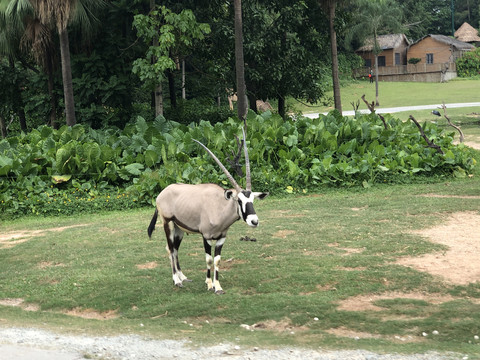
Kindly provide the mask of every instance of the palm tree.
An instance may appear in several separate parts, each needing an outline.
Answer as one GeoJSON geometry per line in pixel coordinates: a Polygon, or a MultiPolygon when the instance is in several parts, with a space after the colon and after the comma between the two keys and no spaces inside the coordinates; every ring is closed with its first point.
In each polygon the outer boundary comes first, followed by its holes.
{"type": "Polygon", "coordinates": [[[337,2],[341,0],[320,0],[320,3],[327,12],[328,14],[329,21],[330,43],[331,47],[332,69],[332,77],[335,109],[342,113],[341,97],[340,91],[340,87],[338,67],[338,61],[337,44],[336,33],[334,24],[335,20],[335,14],[337,2]]]}
{"type": "Polygon", "coordinates": [[[5,11],[5,15],[10,21],[10,29],[15,29],[16,35],[9,37],[16,42],[15,47],[16,51],[20,51],[32,54],[37,64],[41,66],[47,74],[48,82],[48,90],[50,98],[50,125],[55,128],[57,127],[56,115],[57,113],[56,108],[57,104],[56,97],[54,90],[54,71],[56,66],[52,32],[50,28],[41,22],[35,12],[33,7],[29,1],[7,0],[0,0],[0,3],[8,5],[3,9],[0,12],[5,11]]]}
{"type": "MultiPolygon", "coordinates": [[[[33,7],[41,22],[46,25],[52,24],[55,28],[59,37],[62,74],[64,93],[66,120],[67,125],[72,126],[76,124],[72,77],[70,61],[70,52],[68,32],[68,25],[72,23],[78,23],[84,31],[84,35],[90,33],[93,25],[96,19],[93,15],[96,9],[100,8],[105,4],[104,0],[65,0],[61,1],[55,0],[29,0],[33,7]]],[[[16,1],[29,1],[27,0],[13,0],[16,1]]]]}
{"type": "Polygon", "coordinates": [[[379,34],[390,32],[396,32],[401,31],[403,14],[401,9],[396,1],[392,0],[357,0],[358,11],[356,13],[356,25],[350,29],[349,38],[350,40],[356,37],[361,43],[369,38],[373,45],[373,51],[375,58],[375,75],[376,97],[376,106],[379,106],[378,75],[378,56],[382,51],[377,40],[379,34]]]}
{"type": "MultiPolygon", "coordinates": [[[[16,18],[11,18],[8,11],[9,7],[9,0],[0,0],[0,54],[7,58],[11,68],[15,71],[15,62],[17,59],[21,59],[20,47],[19,45],[21,41],[23,26],[16,18]]],[[[27,131],[27,127],[23,102],[20,89],[21,85],[17,79],[12,89],[14,95],[12,100],[13,110],[17,113],[22,131],[27,131]]],[[[0,119],[0,124],[2,136],[6,137],[6,127],[2,119],[0,119]]]]}

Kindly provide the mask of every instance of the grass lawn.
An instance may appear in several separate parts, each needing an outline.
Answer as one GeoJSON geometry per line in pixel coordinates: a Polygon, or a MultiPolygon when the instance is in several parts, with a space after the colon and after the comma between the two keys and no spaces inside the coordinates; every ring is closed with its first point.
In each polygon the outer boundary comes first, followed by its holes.
{"type": "Polygon", "coordinates": [[[145,232],[154,209],[147,209],[71,217],[29,218],[1,223],[0,230],[0,326],[29,326],[66,331],[110,334],[133,333],[162,338],[190,338],[195,345],[221,341],[264,346],[297,345],[314,348],[360,348],[396,352],[453,351],[480,357],[480,342],[473,337],[480,334],[480,283],[456,284],[430,273],[395,263],[398,259],[433,254],[442,258],[449,249],[420,235],[414,231],[447,223],[451,214],[462,213],[479,214],[480,177],[478,173],[472,178],[435,184],[377,186],[372,189],[326,190],[303,196],[290,195],[284,198],[268,198],[255,206],[262,224],[258,229],[250,229],[242,222],[237,222],[231,229],[222,255],[221,282],[227,293],[219,297],[207,291],[204,283],[205,261],[201,238],[196,235],[186,236],[180,250],[181,269],[194,281],[179,289],[172,285],[170,266],[165,250],[164,236],[159,227],[150,241],[145,232]],[[374,299],[364,307],[344,308],[344,301],[356,303],[365,298],[374,299]],[[245,235],[258,238],[257,242],[239,241],[245,235]],[[254,326],[250,332],[240,325],[254,326]]]}
{"type": "MultiPolygon", "coordinates": [[[[396,82],[379,82],[379,98],[380,108],[421,105],[440,104],[445,101],[447,103],[455,103],[480,102],[480,80],[462,79],[458,78],[445,83],[396,82]]],[[[351,103],[355,103],[360,100],[360,109],[368,109],[361,99],[362,94],[366,94],[366,99],[370,102],[375,100],[375,83],[371,84],[367,81],[362,80],[342,87],[341,90],[342,106],[343,110],[353,110],[351,103]]],[[[292,108],[303,113],[322,112],[327,112],[334,107],[318,106],[306,106],[294,100],[289,100],[288,104],[292,108]]],[[[333,98],[333,91],[326,95],[333,98]]],[[[480,112],[478,108],[476,112],[480,112]]]]}

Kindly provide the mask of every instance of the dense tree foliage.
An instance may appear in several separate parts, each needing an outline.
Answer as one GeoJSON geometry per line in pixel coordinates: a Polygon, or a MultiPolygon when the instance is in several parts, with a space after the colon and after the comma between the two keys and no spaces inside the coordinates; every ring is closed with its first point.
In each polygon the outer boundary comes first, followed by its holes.
{"type": "MultiPolygon", "coordinates": [[[[63,2],[64,7],[55,7],[53,1],[13,0],[0,0],[0,59],[3,75],[0,81],[0,87],[9,93],[2,97],[0,118],[3,130],[13,132],[46,124],[56,127],[77,122],[98,128],[111,125],[123,126],[138,115],[153,120],[152,91],[144,77],[139,78],[132,73],[142,59],[146,60],[154,44],[140,40],[141,35],[134,27],[134,18],[145,19],[155,11],[170,15],[159,17],[155,27],[171,44],[163,47],[166,58],[160,57],[153,67],[162,73],[158,77],[165,80],[169,95],[165,102],[165,117],[180,121],[191,122],[192,109],[196,110],[198,120],[210,117],[216,121],[226,119],[231,113],[226,109],[226,93],[236,88],[234,46],[234,9],[232,0],[158,1],[154,9],[150,0],[71,0],[63,2]],[[211,31],[195,41],[188,40],[184,35],[196,36],[195,26],[180,18],[186,14],[198,24],[205,24],[211,31]],[[61,67],[68,57],[60,49],[69,50],[72,64],[61,67]],[[167,69],[157,65],[167,58],[172,60],[167,69]],[[69,67],[73,85],[69,86],[69,67]],[[184,100],[176,101],[183,94],[184,100]],[[170,31],[172,25],[178,29],[170,31]]],[[[308,102],[325,101],[325,91],[332,87],[332,62],[336,68],[329,31],[330,10],[335,7],[334,28],[338,44],[338,73],[340,77],[348,75],[355,58],[345,42],[346,31],[355,26],[358,0],[344,1],[337,0],[265,1],[243,0],[242,4],[245,72],[245,79],[250,108],[255,109],[257,99],[268,100],[275,104],[281,114],[285,113],[285,97],[294,97],[308,102]]],[[[402,10],[401,22],[406,26],[406,34],[413,40],[430,33],[451,34],[451,0],[395,1],[402,10]]],[[[456,0],[455,5],[455,27],[468,20],[474,27],[479,25],[479,0],[456,0]]],[[[391,20],[381,30],[386,32],[391,20]]]]}

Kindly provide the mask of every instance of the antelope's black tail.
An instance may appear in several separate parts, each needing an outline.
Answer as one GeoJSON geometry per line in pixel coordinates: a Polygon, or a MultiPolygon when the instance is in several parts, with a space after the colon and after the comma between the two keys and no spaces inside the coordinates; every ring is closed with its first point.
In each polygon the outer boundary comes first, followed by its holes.
{"type": "Polygon", "coordinates": [[[148,233],[149,238],[151,238],[151,236],[154,230],[155,230],[155,226],[157,221],[158,215],[158,209],[156,209],[153,216],[147,231],[148,233]]]}

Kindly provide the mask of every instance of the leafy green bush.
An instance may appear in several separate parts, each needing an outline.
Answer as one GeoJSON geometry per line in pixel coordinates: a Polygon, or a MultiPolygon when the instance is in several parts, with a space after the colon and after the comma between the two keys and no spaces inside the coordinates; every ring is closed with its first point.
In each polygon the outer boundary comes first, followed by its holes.
{"type": "Polygon", "coordinates": [[[174,121],[185,124],[196,123],[200,122],[201,120],[208,121],[213,124],[225,121],[230,117],[234,117],[234,112],[226,106],[219,106],[215,104],[213,99],[208,98],[208,99],[179,100],[176,108],[168,107],[165,111],[165,117],[172,121],[174,121]]]}
{"type": "MultiPolygon", "coordinates": [[[[94,130],[81,125],[54,130],[44,125],[31,132],[0,141],[0,216],[17,216],[30,213],[36,214],[71,213],[104,209],[113,209],[152,204],[159,191],[171,183],[179,182],[194,183],[206,182],[221,183],[226,187],[230,186],[226,177],[205,151],[191,139],[203,141],[227,165],[225,159],[236,148],[235,135],[241,135],[241,124],[230,117],[226,122],[213,124],[204,121],[186,126],[160,118],[150,124],[140,117],[124,129],[94,130]]],[[[415,181],[423,176],[430,178],[435,177],[463,176],[472,171],[475,161],[469,148],[453,144],[453,133],[445,133],[432,123],[424,123],[423,128],[427,136],[443,149],[444,155],[427,146],[414,124],[385,115],[387,130],[376,115],[364,115],[357,118],[342,117],[338,112],[334,111],[327,115],[314,119],[301,117],[294,121],[285,121],[279,116],[268,112],[260,115],[250,112],[247,119],[250,163],[254,188],[259,191],[267,190],[272,193],[306,191],[323,185],[371,187],[374,183],[415,181]]]]}
{"type": "Polygon", "coordinates": [[[468,52],[467,52],[460,58],[456,60],[457,73],[459,77],[472,77],[480,75],[480,47],[473,50],[468,52]]]}
{"type": "Polygon", "coordinates": [[[415,58],[411,58],[408,60],[408,64],[414,64],[414,65],[420,62],[421,60],[421,58],[417,58],[413,57],[415,58]]]}

